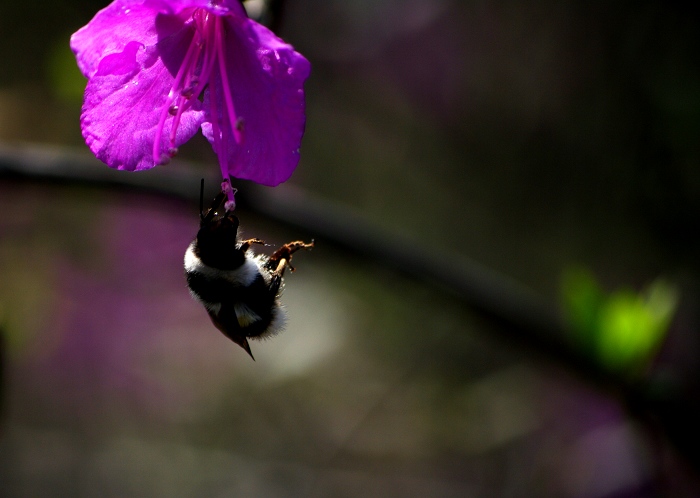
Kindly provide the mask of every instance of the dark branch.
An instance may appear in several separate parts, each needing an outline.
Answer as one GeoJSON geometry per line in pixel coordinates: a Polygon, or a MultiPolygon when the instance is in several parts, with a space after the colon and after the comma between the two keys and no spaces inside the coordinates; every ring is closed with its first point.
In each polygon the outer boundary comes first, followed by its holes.
{"type": "MultiPolygon", "coordinates": [[[[241,181],[246,184],[237,195],[237,206],[256,212],[305,232],[321,246],[330,245],[373,261],[453,295],[471,309],[498,325],[502,335],[597,386],[620,397],[634,416],[651,426],[659,427],[696,468],[700,468],[700,450],[690,437],[700,416],[700,407],[695,399],[681,392],[651,390],[645,385],[630,384],[626,379],[605,370],[564,338],[569,336],[560,318],[551,311],[551,306],[523,286],[460,255],[436,253],[434,248],[421,246],[414,241],[379,229],[348,209],[318,198],[313,198],[301,190],[290,186],[282,186],[272,189],[241,181]]],[[[39,147],[35,145],[17,146],[0,145],[0,177],[37,182],[84,184],[102,188],[135,190],[185,200],[195,205],[199,199],[198,184],[202,175],[196,168],[181,161],[146,172],[130,173],[111,170],[88,154],[67,149],[39,147]]],[[[207,186],[219,188],[220,177],[204,175],[207,186]]]]}

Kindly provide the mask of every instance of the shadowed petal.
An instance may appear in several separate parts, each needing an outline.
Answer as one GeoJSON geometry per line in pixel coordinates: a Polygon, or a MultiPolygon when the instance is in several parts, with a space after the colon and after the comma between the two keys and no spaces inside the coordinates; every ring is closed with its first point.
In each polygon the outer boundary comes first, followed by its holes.
{"type": "MultiPolygon", "coordinates": [[[[146,47],[136,42],[129,42],[122,52],[111,54],[103,58],[87,85],[81,120],[83,135],[88,146],[97,157],[111,167],[126,170],[142,170],[154,167],[153,147],[157,129],[161,130],[161,143],[169,144],[169,136],[172,126],[173,116],[168,114],[164,126],[158,127],[174,77],[165,66],[160,56],[164,54],[174,57],[182,57],[192,37],[192,30],[182,30],[177,35],[167,38],[154,46],[146,47]]],[[[175,138],[175,146],[181,145],[195,134],[203,119],[200,102],[195,101],[190,109],[183,113],[175,138]]]]}
{"type": "Polygon", "coordinates": [[[206,121],[202,126],[203,132],[217,152],[223,169],[234,178],[247,179],[269,186],[274,186],[288,179],[298,164],[299,158],[299,149],[305,126],[305,106],[303,84],[310,72],[310,64],[306,59],[264,27],[247,18],[225,17],[226,33],[225,44],[226,72],[229,88],[223,88],[220,76],[213,81],[217,116],[212,115],[210,98],[211,90],[205,93],[204,109],[207,114],[206,121]],[[231,124],[226,121],[226,105],[223,92],[230,92],[240,127],[240,143],[236,142],[231,124]],[[214,129],[222,129],[224,150],[218,151],[214,134],[214,129]],[[212,119],[217,120],[217,127],[212,125],[212,119]]]}
{"type": "Polygon", "coordinates": [[[76,56],[78,65],[85,76],[89,78],[94,74],[101,59],[108,54],[121,51],[130,41],[136,41],[145,46],[154,45],[158,40],[177,31],[195,8],[203,8],[217,14],[228,13],[245,17],[245,11],[238,0],[220,0],[216,2],[209,0],[116,0],[96,14],[90,22],[71,36],[71,47],[76,56]],[[172,14],[168,22],[160,22],[157,31],[155,25],[158,14],[172,14]]]}

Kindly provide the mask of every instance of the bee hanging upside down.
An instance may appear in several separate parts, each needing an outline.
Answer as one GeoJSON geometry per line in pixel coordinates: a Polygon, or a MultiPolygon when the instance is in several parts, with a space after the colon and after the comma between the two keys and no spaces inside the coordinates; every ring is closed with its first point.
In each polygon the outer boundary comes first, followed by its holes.
{"type": "Polygon", "coordinates": [[[208,211],[200,214],[200,229],[186,252],[184,262],[187,281],[192,296],[204,305],[214,325],[226,336],[239,345],[254,359],[248,342],[249,338],[269,337],[280,331],[284,324],[284,312],[279,301],[285,268],[295,271],[291,264],[292,254],[301,249],[311,249],[315,244],[297,241],[284,244],[270,256],[254,254],[251,248],[253,244],[266,245],[262,240],[255,238],[240,240],[238,232],[239,221],[236,215],[222,207],[227,194],[221,192],[214,200],[208,211]]]}

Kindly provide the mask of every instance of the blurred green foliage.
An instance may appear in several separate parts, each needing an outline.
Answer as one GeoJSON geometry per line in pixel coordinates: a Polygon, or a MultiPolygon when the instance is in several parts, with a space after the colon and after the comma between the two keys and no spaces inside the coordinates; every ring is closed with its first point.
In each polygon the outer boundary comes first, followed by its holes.
{"type": "Polygon", "coordinates": [[[678,291],[671,285],[660,278],[638,293],[630,289],[622,289],[609,293],[605,293],[598,281],[588,270],[576,269],[566,273],[563,279],[562,294],[566,315],[579,343],[602,365],[610,370],[620,372],[631,378],[641,376],[663,342],[675,313],[678,302],[678,291]]]}
{"type": "Polygon", "coordinates": [[[50,83],[50,87],[57,97],[65,101],[71,101],[82,102],[84,92],[86,83],[86,79],[79,70],[76,63],[74,55],[66,41],[68,37],[63,37],[53,43],[49,50],[47,68],[47,78],[50,83]]]}

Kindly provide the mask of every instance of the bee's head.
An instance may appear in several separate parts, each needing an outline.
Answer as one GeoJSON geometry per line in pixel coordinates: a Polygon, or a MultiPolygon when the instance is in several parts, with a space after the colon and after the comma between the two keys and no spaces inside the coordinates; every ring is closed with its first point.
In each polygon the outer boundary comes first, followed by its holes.
{"type": "Polygon", "coordinates": [[[197,234],[197,245],[200,259],[207,265],[214,268],[225,270],[232,270],[240,267],[245,260],[245,251],[238,249],[238,234],[239,220],[233,213],[227,212],[220,216],[215,215],[204,220],[197,234]]]}

